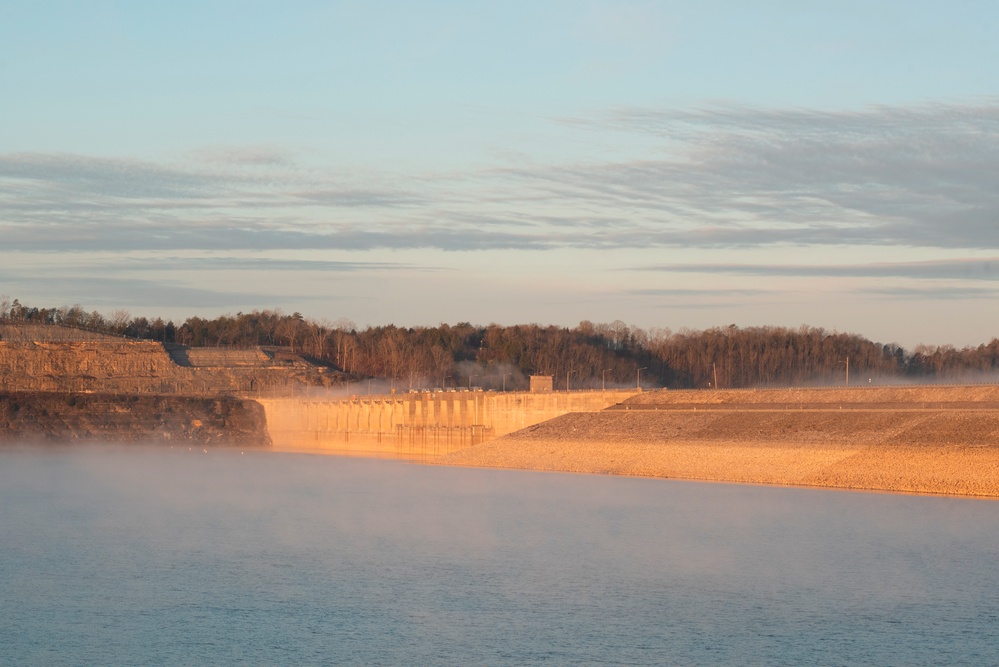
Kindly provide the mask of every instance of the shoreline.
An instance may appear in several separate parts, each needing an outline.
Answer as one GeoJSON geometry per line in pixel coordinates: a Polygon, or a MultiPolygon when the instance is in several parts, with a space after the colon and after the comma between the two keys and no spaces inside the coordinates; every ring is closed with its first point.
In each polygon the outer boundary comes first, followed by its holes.
{"type": "MultiPolygon", "coordinates": [[[[847,493],[859,493],[961,499],[968,500],[999,501],[999,495],[976,495],[939,491],[913,491],[858,487],[852,487],[791,483],[775,483],[744,481],[734,481],[689,477],[671,477],[621,473],[569,471],[528,468],[520,468],[486,465],[468,465],[456,463],[436,461],[422,462],[412,462],[418,465],[426,465],[474,470],[490,470],[518,472],[535,472],[540,474],[610,476],[628,479],[677,482],[699,484],[739,485],[770,488],[798,489],[847,493]]],[[[316,451],[312,454],[324,454],[316,451]]]]}
{"type": "Polygon", "coordinates": [[[999,499],[999,386],[866,390],[780,390],[647,393],[598,413],[574,413],[429,461],[433,464],[672,479],[992,499],[999,499]]]}
{"type": "Polygon", "coordinates": [[[627,460],[634,458],[648,459],[648,449],[614,443],[595,446],[562,441],[559,445],[572,447],[572,452],[554,450],[550,442],[538,441],[536,450],[486,451],[488,444],[478,447],[479,451],[463,450],[426,462],[431,465],[577,474],[608,475],[637,478],[886,493],[891,493],[999,500],[999,451],[949,450],[945,448],[910,448],[879,451],[869,448],[831,452],[827,448],[817,452],[803,452],[790,448],[775,448],[753,443],[727,443],[719,448],[718,443],[678,442],[662,448],[660,461],[636,465],[627,460]]]}

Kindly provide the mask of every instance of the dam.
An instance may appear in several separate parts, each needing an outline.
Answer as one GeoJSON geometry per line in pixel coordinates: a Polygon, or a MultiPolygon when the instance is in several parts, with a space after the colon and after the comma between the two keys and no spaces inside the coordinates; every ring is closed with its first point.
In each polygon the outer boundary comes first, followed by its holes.
{"type": "Polygon", "coordinates": [[[796,388],[749,390],[679,390],[646,392],[601,412],[567,414],[484,444],[441,457],[436,463],[469,467],[488,467],[742,483],[923,493],[999,498],[999,385],[920,386],[910,385],[849,388],[796,388]]]}
{"type": "Polygon", "coordinates": [[[636,394],[638,390],[551,392],[551,384],[531,392],[457,391],[421,391],[403,394],[352,396],[335,387],[346,381],[343,373],[334,368],[315,364],[288,348],[261,346],[250,348],[197,348],[146,340],[135,340],[55,325],[21,323],[0,325],[0,439],[165,441],[175,439],[198,444],[223,444],[231,430],[233,442],[273,443],[274,449],[423,461],[484,442],[571,412],[594,412],[613,406],[636,394]]]}
{"type": "Polygon", "coordinates": [[[572,412],[596,412],[617,404],[635,395],[637,390],[608,391],[550,392],[543,393],[463,391],[447,392],[419,392],[395,395],[337,397],[292,397],[255,399],[264,407],[268,431],[275,451],[321,452],[330,454],[423,461],[482,443],[572,412]]]}

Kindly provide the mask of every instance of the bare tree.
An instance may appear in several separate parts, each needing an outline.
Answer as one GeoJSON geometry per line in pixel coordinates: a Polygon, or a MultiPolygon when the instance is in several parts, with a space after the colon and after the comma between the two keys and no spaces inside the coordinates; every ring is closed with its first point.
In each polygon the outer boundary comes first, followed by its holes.
{"type": "Polygon", "coordinates": [[[288,346],[294,350],[298,342],[305,332],[305,326],[302,317],[298,312],[281,322],[276,329],[275,334],[286,341],[288,346]]]}
{"type": "Polygon", "coordinates": [[[356,324],[351,320],[344,318],[340,318],[333,323],[333,336],[335,348],[335,363],[341,369],[351,373],[348,367],[352,358],[355,347],[354,332],[356,328],[356,324]]]}
{"type": "Polygon", "coordinates": [[[129,311],[125,309],[115,309],[108,314],[107,321],[113,331],[118,334],[123,334],[131,318],[129,311]]]}
{"type": "Polygon", "coordinates": [[[440,387],[444,387],[446,377],[449,375],[454,361],[452,354],[439,345],[434,345],[431,349],[431,356],[433,361],[435,372],[441,377],[440,387]]]}
{"type": "Polygon", "coordinates": [[[330,339],[334,335],[333,325],[327,320],[315,321],[317,320],[307,320],[306,322],[310,345],[310,351],[313,356],[318,359],[325,359],[327,346],[330,339]]]}

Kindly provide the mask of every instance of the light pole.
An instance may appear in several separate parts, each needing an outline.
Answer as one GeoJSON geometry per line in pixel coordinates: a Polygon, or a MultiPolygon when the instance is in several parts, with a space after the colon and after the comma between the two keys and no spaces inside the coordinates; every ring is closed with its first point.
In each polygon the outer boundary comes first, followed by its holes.
{"type": "Polygon", "coordinates": [[[606,372],[613,369],[604,369],[602,372],[602,392],[605,391],[605,384],[606,372]]]}
{"type": "Polygon", "coordinates": [[[566,391],[569,392],[570,388],[570,375],[572,372],[571,367],[568,371],[567,369],[566,378],[566,391]]]}
{"type": "Polygon", "coordinates": [[[511,373],[506,373],[508,374],[503,374],[502,379],[503,383],[502,386],[502,391],[504,392],[506,391],[505,386],[506,378],[512,375],[511,373]]]}
{"type": "Polygon", "coordinates": [[[848,355],[844,361],[840,361],[837,363],[841,363],[845,364],[845,383],[848,388],[849,384],[849,359],[848,355]]]}
{"type": "Polygon", "coordinates": [[[478,377],[477,375],[469,375],[468,382],[468,387],[470,391],[471,389],[471,387],[472,379],[478,377]]]}
{"type": "Polygon", "coordinates": [[[641,371],[647,369],[647,367],[641,367],[637,369],[637,376],[636,387],[639,391],[641,390],[640,377],[641,371]]]}

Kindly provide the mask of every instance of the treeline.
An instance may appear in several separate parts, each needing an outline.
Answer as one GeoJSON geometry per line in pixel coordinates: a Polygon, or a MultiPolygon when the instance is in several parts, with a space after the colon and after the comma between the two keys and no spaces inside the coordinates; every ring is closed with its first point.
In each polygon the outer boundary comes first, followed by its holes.
{"type": "Polygon", "coordinates": [[[910,352],[896,345],[880,345],[860,336],[804,326],[799,328],[731,326],[700,331],[633,328],[619,321],[608,324],[584,322],[573,328],[529,324],[512,326],[459,324],[406,328],[389,325],[360,329],[349,320],[327,321],[268,310],[209,318],[191,317],[179,325],[159,318],[134,317],[120,309],[106,315],[74,306],[35,308],[0,297],[0,323],[26,322],[62,325],[129,337],[188,345],[242,348],[263,345],[285,346],[317,362],[333,366],[356,379],[383,378],[397,389],[440,387],[526,388],[530,374],[553,376],[556,389],[586,389],[627,386],[684,388],[782,386],[845,384],[849,372],[851,385],[903,381],[983,381],[999,369],[999,338],[977,347],[921,346],[910,352]]]}

